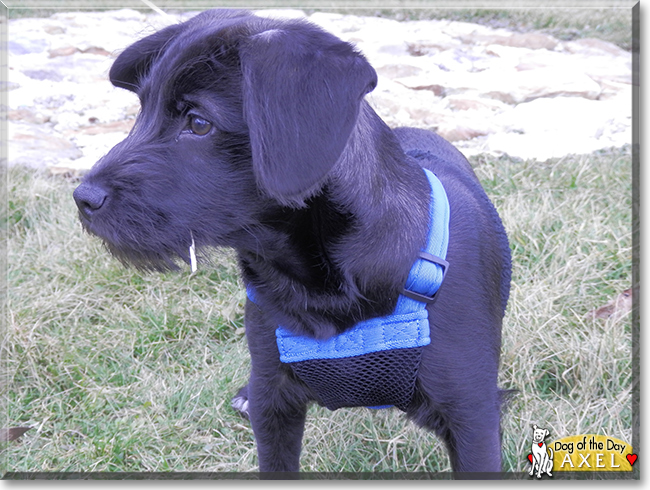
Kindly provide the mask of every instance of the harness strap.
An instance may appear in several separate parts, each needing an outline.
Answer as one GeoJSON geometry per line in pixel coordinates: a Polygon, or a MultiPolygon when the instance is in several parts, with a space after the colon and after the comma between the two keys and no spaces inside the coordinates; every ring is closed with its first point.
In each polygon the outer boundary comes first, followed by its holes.
{"type": "Polygon", "coordinates": [[[437,176],[427,169],[423,169],[428,179],[431,189],[430,212],[430,228],[425,248],[420,252],[419,257],[414,263],[411,269],[401,296],[399,297],[395,312],[396,314],[420,310],[424,308],[426,304],[431,303],[435,300],[437,292],[441,286],[449,266],[448,262],[445,260],[448,248],[450,209],[446,192],[437,176]]]}

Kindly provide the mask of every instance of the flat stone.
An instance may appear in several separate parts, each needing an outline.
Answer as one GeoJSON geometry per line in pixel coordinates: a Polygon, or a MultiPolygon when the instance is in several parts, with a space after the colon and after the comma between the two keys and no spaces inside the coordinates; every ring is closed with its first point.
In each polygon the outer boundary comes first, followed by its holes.
{"type": "Polygon", "coordinates": [[[592,38],[585,38],[564,43],[564,47],[568,52],[575,53],[580,52],[582,53],[599,55],[605,53],[616,56],[624,56],[628,54],[626,51],[612,43],[598,39],[592,38]]]}
{"type": "Polygon", "coordinates": [[[78,130],[79,133],[89,135],[93,135],[118,132],[124,135],[130,131],[134,125],[135,119],[128,119],[126,120],[114,121],[107,123],[94,124],[90,126],[82,127],[78,130]]]}
{"type": "Polygon", "coordinates": [[[32,167],[49,166],[55,164],[62,158],[75,159],[81,157],[82,153],[70,140],[66,139],[39,125],[14,123],[9,125],[8,160],[9,165],[21,164],[32,167]]]}
{"type": "Polygon", "coordinates": [[[531,32],[529,33],[516,33],[506,39],[503,45],[514,47],[521,47],[536,50],[540,49],[553,50],[558,46],[559,42],[558,40],[550,36],[540,33],[531,32]]]}
{"type": "Polygon", "coordinates": [[[503,97],[510,97],[517,103],[526,102],[539,98],[566,95],[584,98],[593,100],[597,99],[601,91],[600,85],[587,75],[583,73],[563,68],[548,67],[516,72],[510,78],[506,84],[507,90],[501,92],[498,87],[492,86],[491,94],[499,94],[503,97]]]}
{"type": "Polygon", "coordinates": [[[446,93],[446,89],[444,86],[436,84],[426,84],[425,80],[419,83],[414,83],[413,79],[411,79],[407,81],[398,80],[397,84],[398,83],[412,90],[421,91],[429,91],[433,92],[436,96],[444,96],[446,93]]]}
{"type": "Polygon", "coordinates": [[[515,33],[507,35],[494,35],[496,34],[484,35],[469,34],[461,37],[464,43],[468,44],[491,45],[500,45],[514,47],[518,47],[536,50],[539,49],[554,50],[559,44],[558,40],[550,36],[540,33],[530,32],[532,33],[515,33]]]}
{"type": "Polygon", "coordinates": [[[7,117],[9,121],[21,121],[26,123],[35,124],[43,124],[49,121],[51,119],[47,116],[46,116],[39,112],[35,112],[29,109],[21,108],[22,109],[11,110],[8,112],[7,117]]]}
{"type": "Polygon", "coordinates": [[[541,160],[570,154],[590,153],[598,149],[613,146],[619,146],[631,142],[631,135],[622,127],[618,127],[612,122],[616,117],[612,111],[605,109],[599,101],[570,97],[558,97],[554,98],[540,99],[519,105],[511,111],[495,117],[495,123],[505,129],[491,136],[489,143],[490,151],[509,153],[513,151],[524,158],[531,158],[541,160]]]}
{"type": "Polygon", "coordinates": [[[451,128],[438,128],[437,133],[444,138],[451,142],[455,142],[459,141],[468,140],[481,136],[485,136],[488,132],[481,131],[474,128],[466,127],[455,127],[451,128]]]}
{"type": "Polygon", "coordinates": [[[63,76],[59,73],[55,71],[51,70],[24,70],[23,74],[33,79],[38,80],[49,80],[59,82],[63,80],[63,76]]]}
{"type": "Polygon", "coordinates": [[[43,39],[30,39],[22,37],[13,37],[8,42],[7,46],[10,54],[17,55],[35,54],[43,52],[49,47],[49,43],[43,39]]]}
{"type": "Polygon", "coordinates": [[[95,46],[91,46],[82,50],[83,53],[96,55],[103,56],[109,56],[112,54],[111,53],[100,47],[95,46]]]}
{"type": "Polygon", "coordinates": [[[376,68],[376,70],[379,75],[387,77],[391,79],[402,78],[416,75],[422,72],[421,68],[412,65],[400,64],[389,64],[376,68]]]}
{"type": "Polygon", "coordinates": [[[499,101],[492,98],[478,97],[473,97],[470,95],[456,95],[447,97],[446,96],[445,100],[450,108],[454,110],[461,111],[479,110],[502,111],[506,109],[506,105],[499,101]]]}
{"type": "Polygon", "coordinates": [[[49,58],[53,58],[61,56],[68,56],[80,51],[77,47],[68,45],[62,47],[56,48],[49,50],[49,58]]]}
{"type": "Polygon", "coordinates": [[[42,27],[44,28],[43,29],[47,34],[52,35],[58,35],[65,34],[66,30],[64,26],[58,25],[46,25],[42,27]]]}

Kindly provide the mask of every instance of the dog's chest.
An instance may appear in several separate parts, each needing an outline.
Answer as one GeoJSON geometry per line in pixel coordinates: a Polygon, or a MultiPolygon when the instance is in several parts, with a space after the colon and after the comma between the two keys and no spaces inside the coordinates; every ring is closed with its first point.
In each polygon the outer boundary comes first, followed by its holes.
{"type": "MultiPolygon", "coordinates": [[[[428,311],[425,306],[432,301],[441,285],[448,265],[445,260],[449,234],[449,205],[445,191],[435,174],[425,170],[431,187],[430,216],[431,223],[427,244],[413,265],[403,292],[393,313],[387,316],[361,322],[343,333],[325,340],[320,340],[295,334],[280,325],[276,330],[276,339],[281,361],[289,365],[295,374],[309,387],[320,404],[332,410],[344,407],[367,406],[373,408],[396,407],[406,411],[413,395],[423,348],[430,343],[428,311]]],[[[256,303],[254,288],[248,288],[248,297],[256,303]]]]}

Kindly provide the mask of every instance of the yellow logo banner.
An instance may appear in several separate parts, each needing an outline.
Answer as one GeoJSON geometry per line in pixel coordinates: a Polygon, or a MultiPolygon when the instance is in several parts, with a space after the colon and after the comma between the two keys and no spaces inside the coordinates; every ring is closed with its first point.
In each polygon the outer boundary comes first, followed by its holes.
{"type": "Polygon", "coordinates": [[[631,446],[619,439],[607,436],[590,434],[565,437],[548,444],[548,447],[554,451],[553,457],[554,471],[632,471],[632,466],[638,458],[633,452],[631,446]]]}

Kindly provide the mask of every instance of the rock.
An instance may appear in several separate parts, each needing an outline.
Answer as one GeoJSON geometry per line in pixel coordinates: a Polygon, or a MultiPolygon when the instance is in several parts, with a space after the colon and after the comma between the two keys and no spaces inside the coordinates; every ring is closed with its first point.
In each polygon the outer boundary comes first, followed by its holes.
{"type": "Polygon", "coordinates": [[[617,118],[611,110],[603,110],[602,102],[572,97],[555,97],[538,99],[518,105],[514,109],[495,116],[493,124],[504,129],[491,135],[486,146],[490,152],[505,153],[541,161],[570,154],[590,153],[598,149],[622,145],[631,142],[631,135],[613,122],[617,118]]]}
{"type": "Polygon", "coordinates": [[[0,91],[5,92],[7,92],[20,88],[20,84],[10,81],[4,81],[0,80],[0,91]]]}
{"type": "Polygon", "coordinates": [[[49,58],[53,58],[61,56],[68,56],[80,51],[79,49],[73,46],[68,45],[62,47],[49,50],[49,58]]]}
{"type": "Polygon", "coordinates": [[[629,55],[626,51],[611,43],[602,40],[591,38],[586,38],[564,43],[564,49],[571,53],[575,53],[590,54],[599,56],[605,53],[615,56],[625,56],[629,55]]]}
{"type": "Polygon", "coordinates": [[[567,68],[546,67],[522,71],[514,71],[510,73],[503,73],[499,80],[493,77],[485,81],[484,93],[489,96],[505,102],[517,104],[523,102],[527,102],[538,98],[559,96],[557,95],[572,96],[594,100],[598,98],[601,92],[600,85],[587,75],[579,71],[567,68]]]}
{"type": "Polygon", "coordinates": [[[43,52],[49,47],[49,43],[43,39],[32,39],[16,36],[9,40],[7,45],[10,54],[15,55],[20,55],[35,54],[43,52]]]}
{"type": "Polygon", "coordinates": [[[41,125],[18,123],[11,123],[9,127],[8,164],[13,165],[20,164],[32,167],[50,166],[55,164],[62,158],[75,159],[81,157],[82,153],[73,143],[41,125]]]}
{"type": "Polygon", "coordinates": [[[70,131],[66,133],[71,142],[83,152],[83,156],[76,158],[63,158],[57,162],[56,167],[72,168],[81,171],[89,169],[115,146],[123,140],[126,135],[126,124],[121,128],[116,131],[106,132],[97,132],[93,134],[87,134],[83,131],[70,131]]]}
{"type": "Polygon", "coordinates": [[[391,79],[407,77],[416,75],[421,73],[422,69],[415,66],[403,64],[388,64],[390,65],[385,65],[376,69],[377,73],[382,76],[387,77],[391,79]]]}
{"type": "Polygon", "coordinates": [[[602,91],[600,85],[587,75],[582,72],[566,67],[540,67],[535,69],[519,71],[514,68],[497,67],[478,72],[464,72],[457,70],[450,71],[432,68],[428,73],[424,73],[416,76],[399,79],[399,83],[411,89],[416,90],[432,86],[439,86],[443,88],[436,90],[439,94],[455,95],[468,92],[481,94],[484,98],[490,98],[513,105],[543,97],[550,97],[560,95],[568,95],[596,100],[602,91]]]}
{"type": "Polygon", "coordinates": [[[559,42],[558,40],[550,36],[540,33],[531,32],[529,33],[516,33],[506,39],[503,44],[507,46],[525,48],[535,50],[542,49],[553,50],[558,46],[559,42]]]}
{"type": "Polygon", "coordinates": [[[9,121],[22,121],[26,123],[35,124],[43,124],[49,121],[51,119],[47,116],[46,116],[39,112],[34,112],[28,109],[22,108],[23,109],[9,110],[7,117],[9,121]]]}
{"type": "Polygon", "coordinates": [[[421,127],[434,127],[438,125],[445,112],[441,97],[436,96],[433,91],[423,90],[416,91],[408,89],[400,83],[387,80],[380,80],[378,87],[366,97],[368,101],[383,119],[391,126],[415,125],[421,127]]]}
{"type": "Polygon", "coordinates": [[[437,131],[441,136],[451,142],[455,142],[465,140],[469,140],[480,136],[484,136],[488,133],[472,128],[466,127],[455,127],[453,128],[438,128],[437,131]]]}
{"type": "Polygon", "coordinates": [[[63,34],[67,31],[66,30],[65,28],[59,25],[46,25],[42,28],[47,34],[52,35],[58,35],[63,34]]]}
{"type": "Polygon", "coordinates": [[[444,96],[446,93],[446,89],[442,85],[434,84],[423,84],[413,83],[413,80],[409,80],[408,82],[404,81],[397,81],[402,85],[412,90],[423,91],[429,91],[433,92],[436,96],[444,96]]]}
{"type": "Polygon", "coordinates": [[[550,36],[540,33],[530,32],[532,33],[515,33],[507,35],[474,35],[476,34],[465,35],[460,38],[467,44],[492,45],[499,45],[524,48],[536,50],[539,49],[554,50],[559,44],[558,40],[550,36]]]}
{"type": "MultiPolygon", "coordinates": [[[[94,135],[108,133],[121,133],[123,137],[130,131],[136,119],[128,119],[126,120],[114,121],[107,123],[94,124],[90,126],[83,127],[78,130],[79,134],[94,135]]],[[[97,122],[96,118],[92,118],[92,122],[97,122]]]]}
{"type": "Polygon", "coordinates": [[[502,111],[506,109],[506,105],[492,98],[478,97],[473,97],[469,95],[459,95],[446,97],[445,99],[449,107],[453,110],[459,110],[463,111],[474,110],[481,110],[502,111]]]}
{"type": "Polygon", "coordinates": [[[38,80],[49,80],[59,82],[63,80],[63,77],[58,72],[51,70],[24,70],[23,74],[33,79],[38,80]]]}
{"type": "MultiPolygon", "coordinates": [[[[398,22],[390,19],[319,12],[308,15],[303,11],[265,9],[259,15],[280,18],[306,18],[356,46],[377,70],[380,83],[367,99],[389,126],[405,125],[437,130],[469,155],[480,152],[505,153],[515,157],[542,159],[629,143],[631,139],[631,54],[609,43],[595,39],[563,41],[542,33],[519,33],[468,23],[442,20],[398,22]]],[[[48,18],[11,19],[7,79],[0,88],[12,91],[8,99],[9,162],[55,166],[62,172],[87,169],[127,134],[140,105],[136,94],[112,87],[107,75],[114,58],[131,43],[168,25],[188,19],[199,12],[162,15],[127,9],[101,12],[60,12],[48,18]]]]}
{"type": "Polygon", "coordinates": [[[109,56],[112,54],[102,48],[94,46],[90,46],[90,47],[83,50],[81,51],[84,53],[102,56],[109,56]]]}

